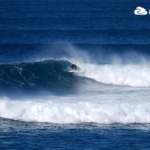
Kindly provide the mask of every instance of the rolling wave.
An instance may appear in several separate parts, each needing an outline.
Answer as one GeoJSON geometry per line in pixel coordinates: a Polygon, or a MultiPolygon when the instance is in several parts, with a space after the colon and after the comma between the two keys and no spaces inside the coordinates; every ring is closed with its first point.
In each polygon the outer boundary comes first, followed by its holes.
{"type": "Polygon", "coordinates": [[[120,64],[93,64],[88,62],[78,61],[74,60],[73,63],[75,63],[79,66],[80,70],[76,73],[69,73],[68,71],[70,68],[71,61],[63,60],[48,59],[43,61],[33,62],[28,62],[8,64],[0,64],[0,88],[3,89],[17,89],[15,88],[22,89],[33,89],[54,90],[59,89],[64,90],[73,89],[77,86],[84,85],[91,85],[97,82],[109,85],[134,86],[133,87],[150,87],[150,69],[149,64],[124,64],[126,65],[120,64]]]}

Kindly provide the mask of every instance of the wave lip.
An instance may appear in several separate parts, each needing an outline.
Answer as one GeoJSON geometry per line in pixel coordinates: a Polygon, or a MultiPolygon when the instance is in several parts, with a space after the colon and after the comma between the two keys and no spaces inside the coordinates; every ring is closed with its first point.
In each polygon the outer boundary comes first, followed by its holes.
{"type": "Polygon", "coordinates": [[[150,102],[148,101],[144,103],[142,101],[140,102],[129,102],[113,101],[115,102],[109,101],[98,101],[91,102],[89,101],[60,101],[62,102],[54,101],[33,101],[29,100],[23,101],[12,101],[8,99],[2,99],[0,105],[0,117],[17,120],[28,121],[46,122],[64,124],[72,123],[93,122],[101,124],[105,124],[120,123],[124,124],[133,123],[150,123],[150,102]]]}

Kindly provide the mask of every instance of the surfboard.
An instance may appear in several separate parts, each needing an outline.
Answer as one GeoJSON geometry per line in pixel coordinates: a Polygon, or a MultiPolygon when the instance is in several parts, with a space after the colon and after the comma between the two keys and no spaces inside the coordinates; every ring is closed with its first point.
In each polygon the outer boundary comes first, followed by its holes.
{"type": "Polygon", "coordinates": [[[70,70],[67,72],[71,72],[74,73],[79,71],[77,70],[70,70]]]}

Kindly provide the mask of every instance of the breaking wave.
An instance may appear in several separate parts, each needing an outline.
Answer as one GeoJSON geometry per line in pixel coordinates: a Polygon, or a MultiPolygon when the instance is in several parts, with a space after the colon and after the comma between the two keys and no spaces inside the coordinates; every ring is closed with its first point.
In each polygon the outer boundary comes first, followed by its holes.
{"type": "Polygon", "coordinates": [[[19,89],[41,89],[45,90],[67,89],[75,88],[75,86],[83,85],[87,85],[91,84],[95,82],[111,85],[133,86],[134,87],[150,87],[150,65],[145,63],[141,64],[99,64],[93,63],[74,60],[62,60],[48,59],[43,61],[33,62],[28,62],[8,64],[0,64],[0,88],[3,89],[10,89],[8,88],[14,89],[18,88],[19,89]],[[73,61],[80,69],[77,73],[69,73],[70,65],[73,61]]]}

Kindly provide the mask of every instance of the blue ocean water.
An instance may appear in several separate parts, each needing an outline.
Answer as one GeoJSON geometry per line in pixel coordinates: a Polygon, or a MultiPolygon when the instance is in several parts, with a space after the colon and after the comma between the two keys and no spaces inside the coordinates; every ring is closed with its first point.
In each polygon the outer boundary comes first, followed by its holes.
{"type": "Polygon", "coordinates": [[[150,150],[150,46],[150,14],[137,16],[133,12],[139,5],[148,11],[150,8],[149,0],[137,0],[133,2],[126,0],[121,1],[117,0],[110,1],[92,0],[74,1],[66,0],[62,1],[54,0],[44,0],[40,1],[34,0],[1,0],[0,5],[0,149],[46,149],[88,149],[127,150],[131,149],[150,150]],[[80,69],[74,73],[68,72],[72,63],[76,64],[80,69]]]}

